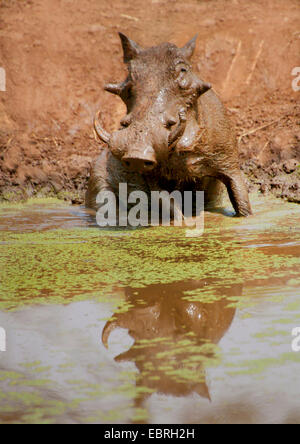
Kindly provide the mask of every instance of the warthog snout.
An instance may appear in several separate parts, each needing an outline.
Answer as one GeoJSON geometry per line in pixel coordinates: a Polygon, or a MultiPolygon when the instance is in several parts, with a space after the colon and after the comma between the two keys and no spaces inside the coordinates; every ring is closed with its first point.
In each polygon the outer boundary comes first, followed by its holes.
{"type": "Polygon", "coordinates": [[[152,147],[148,147],[143,150],[134,152],[124,155],[122,159],[122,163],[126,169],[135,172],[144,173],[152,171],[157,165],[156,157],[154,149],[152,147]]]}

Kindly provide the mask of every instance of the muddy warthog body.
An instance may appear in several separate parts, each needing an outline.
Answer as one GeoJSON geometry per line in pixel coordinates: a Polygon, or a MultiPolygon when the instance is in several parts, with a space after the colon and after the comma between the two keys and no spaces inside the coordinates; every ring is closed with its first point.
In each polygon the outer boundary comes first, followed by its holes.
{"type": "Polygon", "coordinates": [[[120,96],[127,106],[127,115],[122,119],[120,129],[110,134],[103,129],[98,116],[95,122],[95,129],[98,135],[108,146],[95,163],[93,167],[86,197],[86,205],[97,210],[96,197],[100,191],[108,190],[118,194],[119,183],[128,183],[128,193],[135,190],[149,191],[190,191],[203,190],[205,194],[205,206],[210,207],[220,204],[220,198],[225,185],[237,216],[246,216],[252,213],[247,190],[240,169],[236,139],[225,109],[210,85],[202,81],[193,73],[190,62],[195,46],[195,37],[182,48],[167,43],[148,49],[142,49],[134,42],[120,33],[124,54],[124,60],[128,67],[128,77],[122,84],[108,84],[105,89],[120,96]]]}

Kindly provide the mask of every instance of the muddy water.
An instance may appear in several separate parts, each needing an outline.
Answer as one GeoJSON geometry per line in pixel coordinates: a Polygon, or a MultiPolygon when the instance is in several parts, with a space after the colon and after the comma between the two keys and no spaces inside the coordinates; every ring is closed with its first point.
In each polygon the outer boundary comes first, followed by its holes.
{"type": "Polygon", "coordinates": [[[247,219],[236,219],[219,214],[206,213],[204,236],[187,238],[184,228],[164,227],[135,230],[99,230],[82,207],[67,207],[59,202],[40,202],[22,206],[0,207],[0,326],[6,330],[6,352],[0,352],[0,423],[141,423],[300,423],[300,353],[292,350],[292,330],[300,325],[300,206],[253,196],[255,215],[247,219]]]}

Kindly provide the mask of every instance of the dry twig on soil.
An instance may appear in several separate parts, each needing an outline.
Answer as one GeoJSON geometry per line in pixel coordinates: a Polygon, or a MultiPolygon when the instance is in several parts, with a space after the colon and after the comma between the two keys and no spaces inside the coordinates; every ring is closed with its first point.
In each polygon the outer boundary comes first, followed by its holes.
{"type": "Polygon", "coordinates": [[[264,129],[276,123],[277,123],[285,117],[287,116],[283,116],[278,119],[267,124],[262,125],[256,128],[250,130],[244,133],[239,136],[238,140],[239,144],[243,137],[251,135],[255,133],[260,130],[264,129]]]}

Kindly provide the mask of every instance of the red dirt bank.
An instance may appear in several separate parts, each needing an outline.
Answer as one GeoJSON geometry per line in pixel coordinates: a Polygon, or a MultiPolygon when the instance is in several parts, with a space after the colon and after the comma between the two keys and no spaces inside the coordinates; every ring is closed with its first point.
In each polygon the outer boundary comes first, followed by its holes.
{"type": "Polygon", "coordinates": [[[0,0],[0,66],[5,67],[7,79],[6,92],[0,92],[0,199],[24,198],[36,194],[57,194],[80,203],[86,186],[90,165],[101,146],[95,141],[92,128],[92,118],[100,105],[106,114],[106,125],[113,129],[124,112],[121,100],[103,91],[103,86],[107,81],[124,79],[125,73],[117,30],[121,30],[142,45],[151,46],[167,40],[181,46],[198,32],[198,44],[193,64],[201,77],[211,83],[228,108],[237,129],[243,169],[248,176],[250,187],[257,186],[263,192],[272,191],[277,195],[300,203],[300,113],[299,92],[293,91],[291,70],[300,64],[300,4],[298,0],[214,0],[210,1],[190,0],[134,0],[110,2],[106,0],[82,0],[76,3],[69,0],[0,0]]]}

